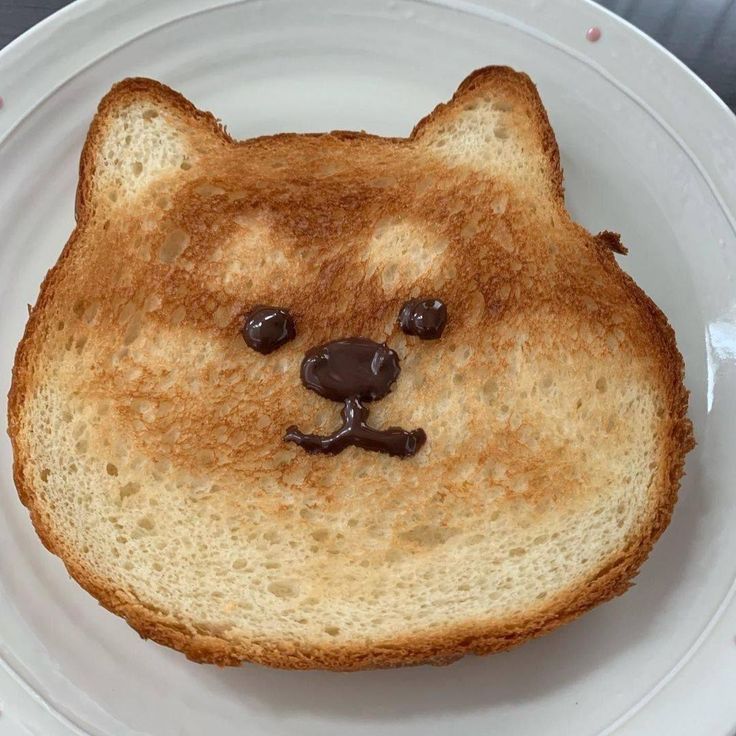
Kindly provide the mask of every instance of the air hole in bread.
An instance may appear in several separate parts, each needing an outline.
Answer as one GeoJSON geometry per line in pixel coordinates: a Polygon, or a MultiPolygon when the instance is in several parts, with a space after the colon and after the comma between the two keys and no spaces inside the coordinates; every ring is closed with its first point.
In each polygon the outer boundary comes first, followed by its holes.
{"type": "Polygon", "coordinates": [[[187,171],[191,169],[192,165],[189,161],[185,160],[181,162],[180,167],[182,170],[187,171]]]}
{"type": "Polygon", "coordinates": [[[480,213],[472,213],[468,218],[460,233],[461,237],[465,239],[470,239],[476,236],[480,230],[480,221],[481,217],[480,213]]]}
{"type": "Polygon", "coordinates": [[[328,161],[323,164],[316,169],[315,174],[323,177],[330,176],[336,173],[340,170],[340,166],[336,162],[328,161]]]}
{"type": "Polygon", "coordinates": [[[137,521],[139,527],[147,531],[152,531],[155,527],[155,523],[153,519],[149,516],[145,516],[137,521]]]}
{"type": "Polygon", "coordinates": [[[595,386],[598,391],[604,394],[607,389],[607,383],[605,377],[599,377],[596,382],[595,386]]]}
{"type": "Polygon", "coordinates": [[[130,497],[136,494],[140,491],[141,487],[138,482],[129,482],[121,486],[119,490],[119,496],[121,502],[130,497]]]}
{"type": "Polygon", "coordinates": [[[148,312],[152,312],[157,310],[161,306],[162,302],[161,297],[157,294],[152,294],[147,296],[143,304],[144,311],[148,312]]]}
{"type": "Polygon", "coordinates": [[[329,627],[325,627],[324,631],[329,635],[334,637],[339,635],[340,631],[339,627],[335,626],[327,626],[329,627]]]}
{"type": "Polygon", "coordinates": [[[225,190],[219,186],[213,185],[209,183],[206,183],[199,186],[195,189],[195,193],[199,195],[208,197],[221,195],[225,194],[225,190]]]}
{"type": "Polygon", "coordinates": [[[434,187],[436,183],[437,179],[432,176],[427,176],[420,180],[417,184],[415,190],[416,194],[420,195],[434,187]]]}
{"type": "Polygon", "coordinates": [[[382,272],[382,280],[384,288],[388,291],[392,289],[396,282],[398,274],[398,265],[394,263],[390,263],[382,272]]]}
{"type": "Polygon", "coordinates": [[[213,316],[213,321],[218,328],[223,329],[229,325],[231,318],[231,309],[227,306],[221,306],[214,311],[213,316]]]}
{"type": "Polygon", "coordinates": [[[298,589],[295,583],[288,581],[276,581],[268,585],[267,589],[270,593],[279,598],[284,599],[292,598],[298,596],[298,589]]]}
{"type": "Polygon", "coordinates": [[[528,479],[523,476],[518,476],[512,480],[509,484],[509,488],[512,492],[517,493],[524,493],[528,490],[529,486],[528,479]]]}
{"type": "Polygon", "coordinates": [[[142,327],[142,323],[140,317],[137,317],[130,322],[126,331],[124,338],[124,345],[131,345],[140,335],[142,327]]]}
{"type": "Polygon", "coordinates": [[[189,237],[187,233],[180,229],[175,229],[169,235],[162,245],[159,251],[159,260],[163,263],[169,264],[173,262],[185,249],[189,243],[189,237]]]}
{"type": "Polygon", "coordinates": [[[143,172],[143,166],[142,162],[138,161],[135,161],[132,166],[132,171],[135,176],[140,176],[143,172]]]}
{"type": "MultiPolygon", "coordinates": [[[[509,227],[503,219],[497,221],[492,234],[495,241],[508,252],[511,253],[515,250],[515,245],[512,233],[509,227]]],[[[520,267],[514,270],[520,270],[522,264],[518,264],[520,267]]],[[[516,264],[512,262],[512,269],[516,264]]]]}
{"type": "Polygon", "coordinates": [[[486,380],[481,388],[481,392],[483,397],[487,403],[493,403],[497,399],[498,393],[498,384],[496,380],[491,378],[486,380]]]}
{"type": "Polygon", "coordinates": [[[184,319],[186,315],[186,309],[183,305],[179,305],[171,314],[170,320],[173,325],[177,325],[181,323],[184,319]]]}
{"type": "Polygon", "coordinates": [[[153,109],[146,109],[142,114],[143,119],[150,122],[152,120],[158,117],[159,113],[153,109]]]}
{"type": "Polygon", "coordinates": [[[508,129],[499,125],[498,127],[494,128],[494,136],[500,140],[504,140],[508,138],[508,129]]]}
{"type": "Polygon", "coordinates": [[[420,525],[398,535],[401,540],[415,544],[424,547],[434,547],[445,543],[453,536],[458,533],[457,529],[446,527],[441,527],[426,525],[420,525]]]}
{"type": "Polygon", "coordinates": [[[99,302],[93,302],[83,311],[82,318],[87,324],[91,324],[94,320],[98,312],[99,308],[99,302]]]}
{"type": "Polygon", "coordinates": [[[124,323],[128,321],[135,314],[136,310],[136,305],[134,301],[130,301],[125,304],[120,312],[119,317],[120,321],[124,323]]]}
{"type": "Polygon", "coordinates": [[[106,470],[107,474],[114,477],[118,475],[118,469],[116,465],[112,463],[107,463],[106,468],[106,470]]]}
{"type": "Polygon", "coordinates": [[[508,206],[508,195],[505,193],[501,193],[495,196],[491,202],[491,208],[494,214],[499,215],[504,214],[508,206]]]}

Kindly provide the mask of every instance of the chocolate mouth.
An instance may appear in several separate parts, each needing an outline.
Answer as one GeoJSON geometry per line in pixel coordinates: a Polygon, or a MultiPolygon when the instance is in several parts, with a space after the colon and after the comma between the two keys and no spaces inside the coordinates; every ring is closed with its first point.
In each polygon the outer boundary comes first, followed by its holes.
{"type": "Polygon", "coordinates": [[[327,436],[303,433],[296,426],[288,427],[284,440],[295,443],[310,453],[337,454],[350,446],[400,457],[412,457],[426,441],[426,433],[421,429],[407,431],[397,427],[380,430],[367,425],[369,410],[363,402],[379,400],[387,395],[400,373],[399,356],[386,345],[364,338],[344,338],[315,347],[306,353],[301,365],[301,379],[305,387],[328,399],[344,403],[341,427],[327,436]]]}
{"type": "Polygon", "coordinates": [[[325,436],[303,433],[295,426],[288,427],[284,440],[288,442],[293,442],[300,446],[308,453],[338,454],[349,446],[354,446],[367,450],[381,452],[394,456],[403,457],[413,456],[426,441],[426,433],[421,428],[409,431],[396,427],[380,430],[370,427],[367,423],[369,409],[356,397],[351,397],[344,400],[344,406],[342,412],[342,426],[334,432],[325,436]]]}

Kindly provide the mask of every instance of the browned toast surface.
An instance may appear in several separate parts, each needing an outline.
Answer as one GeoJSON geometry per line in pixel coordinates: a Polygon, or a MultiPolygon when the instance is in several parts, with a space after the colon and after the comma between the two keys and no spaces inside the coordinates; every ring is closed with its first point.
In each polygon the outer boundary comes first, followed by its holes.
{"type": "Polygon", "coordinates": [[[215,119],[156,81],[133,79],[118,83],[101,103],[82,155],[75,232],[41,290],[16,357],[9,411],[17,487],[42,540],[87,590],[143,634],[201,661],[229,664],[250,660],[283,667],[348,669],[448,661],[464,654],[500,651],[556,627],[625,589],[669,520],[692,437],[681,360],[666,318],[614,261],[623,246],[612,232],[591,236],[565,212],[558,147],[536,89],[527,76],[501,66],[477,70],[405,139],[346,132],[233,141],[215,119]],[[282,440],[289,424],[326,434],[339,424],[339,406],[303,388],[298,377],[302,355],[314,345],[352,335],[387,343],[401,359],[401,373],[390,395],[370,406],[375,426],[423,427],[428,442],[414,457],[402,460],[354,447],[334,456],[309,454],[282,440]],[[240,333],[245,314],[258,303],[287,307],[295,319],[297,338],[267,357],[247,348],[240,333]],[[441,340],[423,341],[402,334],[396,317],[407,298],[434,296],[446,302],[450,319],[441,340]]]}

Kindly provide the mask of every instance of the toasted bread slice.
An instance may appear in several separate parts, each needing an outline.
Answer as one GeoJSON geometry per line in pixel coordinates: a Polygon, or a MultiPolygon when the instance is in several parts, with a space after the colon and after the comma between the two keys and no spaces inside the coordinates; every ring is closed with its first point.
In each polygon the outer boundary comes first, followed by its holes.
{"type": "Polygon", "coordinates": [[[158,82],[133,78],[116,85],[99,106],[82,155],[75,232],[42,287],[17,354],[8,414],[17,488],[41,539],[85,589],[141,633],[198,661],[232,665],[247,660],[288,668],[353,669],[451,661],[464,654],[502,651],[556,627],[625,590],[669,520],[692,438],[681,357],[666,318],[615,262],[621,243],[611,232],[594,236],[572,221],[565,210],[558,147],[532,80],[506,67],[478,69],[404,140],[347,132],[232,140],[217,120],[158,82]],[[340,407],[300,385],[301,358],[310,347],[350,335],[385,341],[401,358],[401,374],[387,397],[370,405],[373,425],[425,429],[426,445],[406,460],[351,447],[336,455],[311,455],[282,439],[289,424],[324,434],[338,426],[340,407]],[[247,348],[240,333],[245,314],[258,303],[290,309],[298,337],[267,357],[247,348]],[[401,333],[396,317],[407,298],[441,297],[450,317],[441,340],[425,341],[401,333]]]}

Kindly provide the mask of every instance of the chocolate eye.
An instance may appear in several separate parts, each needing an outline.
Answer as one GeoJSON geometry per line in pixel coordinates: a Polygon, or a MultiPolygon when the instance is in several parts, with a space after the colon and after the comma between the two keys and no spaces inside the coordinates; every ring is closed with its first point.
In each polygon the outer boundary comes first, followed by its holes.
{"type": "Polygon", "coordinates": [[[430,298],[428,299],[416,299],[407,301],[400,310],[398,321],[402,331],[406,334],[416,336],[424,340],[440,339],[446,325],[448,316],[445,303],[439,299],[430,298]]]}
{"type": "Polygon", "coordinates": [[[254,350],[262,354],[267,355],[296,337],[296,332],[294,320],[288,310],[278,307],[258,305],[246,315],[242,333],[245,343],[254,350]]]}

